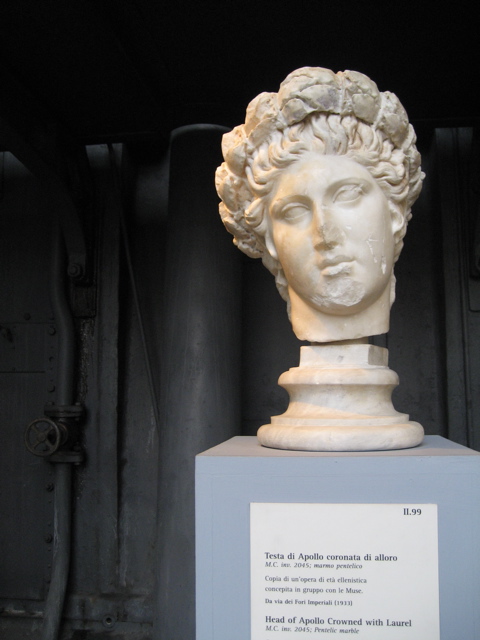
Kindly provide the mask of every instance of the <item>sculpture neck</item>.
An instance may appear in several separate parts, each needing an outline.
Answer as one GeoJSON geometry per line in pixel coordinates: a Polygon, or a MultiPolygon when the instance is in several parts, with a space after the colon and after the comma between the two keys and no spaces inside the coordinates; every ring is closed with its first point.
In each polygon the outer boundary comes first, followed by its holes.
{"type": "Polygon", "coordinates": [[[348,341],[385,333],[389,331],[390,303],[390,287],[387,286],[379,298],[372,304],[366,308],[350,315],[337,315],[327,314],[313,308],[302,299],[294,290],[289,287],[289,291],[291,306],[291,319],[293,331],[299,339],[317,343],[348,341]]]}

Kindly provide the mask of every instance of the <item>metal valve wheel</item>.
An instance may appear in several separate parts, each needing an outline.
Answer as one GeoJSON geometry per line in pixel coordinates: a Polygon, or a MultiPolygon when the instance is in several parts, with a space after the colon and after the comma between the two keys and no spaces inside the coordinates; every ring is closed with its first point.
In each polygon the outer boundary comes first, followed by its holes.
{"type": "Polygon", "coordinates": [[[33,421],[27,426],[24,437],[26,447],[32,453],[37,456],[46,457],[51,455],[56,452],[65,440],[66,434],[66,430],[64,426],[48,418],[40,418],[33,421]]]}

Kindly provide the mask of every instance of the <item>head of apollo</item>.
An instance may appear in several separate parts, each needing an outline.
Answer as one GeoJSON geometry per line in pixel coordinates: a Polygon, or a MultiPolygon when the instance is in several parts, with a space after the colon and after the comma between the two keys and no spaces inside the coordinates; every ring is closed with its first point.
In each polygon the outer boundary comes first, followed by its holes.
{"type": "Polygon", "coordinates": [[[414,131],[401,104],[394,94],[379,92],[375,83],[363,74],[351,71],[335,73],[323,68],[305,67],[292,72],[281,84],[278,93],[262,93],[248,105],[245,123],[223,136],[222,148],[225,162],[216,171],[216,188],[221,199],[220,214],[237,247],[251,257],[259,257],[274,276],[278,290],[285,300],[294,331],[298,338],[315,343],[355,340],[388,331],[390,308],[395,296],[394,265],[401,251],[412,205],[420,193],[423,176],[414,131]]]}

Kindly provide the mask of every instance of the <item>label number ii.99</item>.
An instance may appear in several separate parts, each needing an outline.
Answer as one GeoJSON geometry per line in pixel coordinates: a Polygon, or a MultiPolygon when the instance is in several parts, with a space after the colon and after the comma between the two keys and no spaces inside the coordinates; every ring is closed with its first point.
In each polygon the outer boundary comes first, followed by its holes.
{"type": "Polygon", "coordinates": [[[421,515],[422,511],[420,508],[404,508],[403,511],[403,515],[409,516],[410,515],[414,516],[417,515],[421,515]]]}

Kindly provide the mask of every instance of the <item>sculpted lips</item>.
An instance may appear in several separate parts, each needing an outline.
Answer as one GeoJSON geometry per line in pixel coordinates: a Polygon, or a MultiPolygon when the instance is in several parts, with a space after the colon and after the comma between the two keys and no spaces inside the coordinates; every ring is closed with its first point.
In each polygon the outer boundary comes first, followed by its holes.
{"type": "Polygon", "coordinates": [[[326,257],[324,255],[319,265],[322,275],[329,276],[333,276],[341,274],[347,274],[351,272],[352,268],[352,263],[353,261],[351,257],[343,255],[336,255],[338,256],[326,257]]]}

